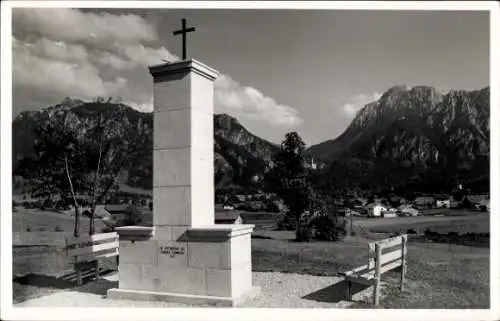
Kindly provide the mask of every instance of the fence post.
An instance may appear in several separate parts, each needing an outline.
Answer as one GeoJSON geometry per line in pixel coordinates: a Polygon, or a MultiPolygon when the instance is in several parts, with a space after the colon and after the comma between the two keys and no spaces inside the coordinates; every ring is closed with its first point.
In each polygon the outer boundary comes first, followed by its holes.
{"type": "Polygon", "coordinates": [[[353,216],[351,212],[350,214],[350,235],[352,238],[353,232],[353,219],[352,215],[353,216]]]}
{"type": "Polygon", "coordinates": [[[374,299],[373,297],[374,302],[373,302],[375,306],[379,306],[380,286],[380,274],[381,264],[382,248],[380,244],[376,243],[375,246],[376,252],[375,261],[375,265],[374,286],[373,293],[374,299]]]}
{"type": "Polygon", "coordinates": [[[407,235],[403,235],[402,238],[402,258],[401,275],[400,286],[400,290],[403,291],[404,289],[405,276],[407,267],[407,242],[407,235]]]}
{"type": "Polygon", "coordinates": [[[82,276],[80,266],[76,267],[75,266],[76,271],[76,275],[77,285],[82,285],[82,276]]]}
{"type": "Polygon", "coordinates": [[[95,271],[95,275],[96,281],[98,281],[100,277],[99,272],[99,262],[97,259],[95,262],[95,267],[94,265],[95,271]]]}
{"type": "Polygon", "coordinates": [[[352,282],[350,281],[348,281],[347,288],[347,301],[352,301],[352,282]]]}

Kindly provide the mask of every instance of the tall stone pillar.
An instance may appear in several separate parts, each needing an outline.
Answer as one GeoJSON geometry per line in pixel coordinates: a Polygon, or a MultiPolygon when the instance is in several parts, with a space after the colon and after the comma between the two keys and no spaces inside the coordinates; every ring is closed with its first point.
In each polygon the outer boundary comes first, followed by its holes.
{"type": "Polygon", "coordinates": [[[213,82],[218,75],[217,71],[193,60],[173,64],[150,67],[154,80],[154,145],[153,152],[154,224],[156,237],[168,239],[173,232],[178,233],[188,227],[208,226],[214,224],[213,123],[213,82]]]}
{"type": "Polygon", "coordinates": [[[154,106],[153,191],[154,195],[153,218],[153,228],[141,227],[125,227],[116,229],[120,236],[119,288],[108,291],[108,296],[116,298],[141,299],[155,299],[194,303],[212,303],[232,306],[259,291],[252,286],[251,265],[251,235],[254,225],[218,225],[214,224],[213,87],[213,82],[218,75],[217,71],[195,60],[190,60],[150,67],[154,82],[154,106]]]}

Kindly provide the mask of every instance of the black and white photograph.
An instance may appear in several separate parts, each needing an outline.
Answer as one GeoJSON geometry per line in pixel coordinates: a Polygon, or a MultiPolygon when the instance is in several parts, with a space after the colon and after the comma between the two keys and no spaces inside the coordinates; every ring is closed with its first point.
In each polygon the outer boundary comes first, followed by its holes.
{"type": "MultiPolygon", "coordinates": [[[[365,310],[369,319],[392,308],[409,314],[385,314],[386,318],[412,319],[422,311],[469,311],[452,315],[471,320],[498,320],[498,246],[497,225],[498,166],[497,107],[498,71],[493,75],[492,25],[496,2],[441,3],[443,9],[416,7],[373,1],[370,8],[357,3],[320,8],[285,2],[272,8],[259,1],[213,6],[208,2],[155,2],[142,6],[142,2],[39,2],[7,1],[2,4],[2,30],[2,72],[2,216],[2,305],[21,319],[49,318],[43,314],[22,315],[25,308],[77,308],[175,308],[176,317],[194,309],[202,319],[205,311],[228,311],[236,318],[255,308],[286,309],[293,320],[295,311],[320,310],[325,319],[365,310]]],[[[65,319],[101,317],[81,312],[65,319]]],[[[138,311],[137,318],[153,316],[138,311]]]]}

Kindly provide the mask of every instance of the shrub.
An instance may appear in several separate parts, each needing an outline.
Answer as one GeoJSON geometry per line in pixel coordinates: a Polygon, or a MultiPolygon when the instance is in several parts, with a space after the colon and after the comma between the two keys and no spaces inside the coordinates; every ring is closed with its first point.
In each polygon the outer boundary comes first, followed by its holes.
{"type": "Polygon", "coordinates": [[[125,221],[126,225],[140,225],[143,221],[143,215],[144,213],[142,209],[135,205],[128,206],[125,212],[127,216],[126,220],[125,221]]]}
{"type": "Polygon", "coordinates": [[[63,232],[64,230],[62,226],[58,225],[56,225],[54,229],[55,232],[63,232]]]}
{"type": "Polygon", "coordinates": [[[47,199],[43,202],[42,206],[45,208],[53,208],[54,204],[54,203],[51,199],[47,199]]]}
{"type": "Polygon", "coordinates": [[[296,241],[301,242],[305,241],[306,242],[310,241],[313,237],[314,232],[310,225],[311,219],[309,212],[305,212],[300,216],[298,224],[299,224],[298,228],[296,231],[296,241]]]}
{"type": "Polygon", "coordinates": [[[346,228],[346,220],[340,217],[332,217],[325,215],[320,215],[312,218],[308,225],[312,233],[312,238],[316,240],[327,241],[336,241],[341,240],[345,237],[347,233],[346,228]]]}
{"type": "Polygon", "coordinates": [[[289,215],[283,215],[282,218],[279,219],[277,223],[277,230],[282,231],[292,231],[296,229],[296,219],[292,217],[289,215]]]}
{"type": "Polygon", "coordinates": [[[278,213],[279,211],[279,207],[272,201],[266,201],[265,206],[265,211],[267,212],[274,213],[278,213]]]}

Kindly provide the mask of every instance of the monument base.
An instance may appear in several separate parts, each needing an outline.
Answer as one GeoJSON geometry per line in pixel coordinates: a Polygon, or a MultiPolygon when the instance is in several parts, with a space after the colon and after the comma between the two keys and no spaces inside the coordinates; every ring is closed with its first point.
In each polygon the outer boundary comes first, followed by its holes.
{"type": "Polygon", "coordinates": [[[185,304],[202,305],[209,305],[225,307],[233,307],[241,305],[248,300],[253,298],[260,293],[260,287],[254,286],[251,290],[236,298],[209,296],[197,295],[173,293],[151,291],[135,290],[114,288],[107,291],[107,298],[114,299],[118,299],[142,301],[165,301],[185,304]]]}

